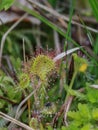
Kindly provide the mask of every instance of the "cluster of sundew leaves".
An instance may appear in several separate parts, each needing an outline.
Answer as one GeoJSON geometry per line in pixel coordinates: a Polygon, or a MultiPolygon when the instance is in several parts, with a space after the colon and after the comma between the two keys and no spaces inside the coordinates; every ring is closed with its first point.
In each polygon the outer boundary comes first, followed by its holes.
{"type": "MultiPolygon", "coordinates": [[[[51,73],[52,72],[54,71],[55,73],[56,67],[55,62],[50,57],[46,55],[38,55],[37,57],[33,58],[30,60],[29,61],[27,66],[28,72],[29,73],[23,73],[21,77],[22,82],[21,82],[22,84],[20,85],[26,86],[24,85],[28,86],[30,81],[30,77],[31,75],[33,76],[33,80],[37,79],[36,78],[41,80],[42,82],[46,81],[46,83],[49,76],[51,73]]],[[[79,72],[85,72],[87,68],[88,65],[86,60],[77,56],[76,54],[73,55],[74,59],[75,67],[74,69],[79,72]]],[[[47,112],[46,110],[45,114],[47,112]]]]}
{"type": "Polygon", "coordinates": [[[48,78],[47,77],[49,74],[50,73],[57,68],[54,67],[56,67],[55,64],[56,63],[52,60],[54,59],[52,59],[48,56],[42,55],[40,55],[36,57],[33,62],[31,66],[31,70],[30,68],[31,73],[32,73],[37,76],[43,81],[44,81],[48,78]]]}
{"type": "Polygon", "coordinates": [[[42,81],[42,83],[46,83],[44,82],[48,83],[48,79],[50,75],[56,73],[54,72],[58,72],[57,71],[56,65],[52,58],[46,55],[42,54],[39,55],[35,57],[33,57],[29,60],[28,60],[26,64],[24,62],[24,67],[23,71],[20,75],[20,81],[19,86],[24,89],[28,87],[30,83],[31,82],[33,81],[34,83],[38,82],[38,80],[42,81]]]}

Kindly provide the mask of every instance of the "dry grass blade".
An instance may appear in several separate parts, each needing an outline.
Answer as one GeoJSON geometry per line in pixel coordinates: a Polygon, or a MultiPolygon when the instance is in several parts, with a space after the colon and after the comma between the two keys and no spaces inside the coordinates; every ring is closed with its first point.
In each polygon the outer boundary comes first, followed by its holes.
{"type": "Polygon", "coordinates": [[[77,47],[72,49],[71,49],[65,52],[63,52],[57,55],[53,60],[56,62],[58,60],[59,60],[67,55],[68,55],[74,52],[75,51],[79,50],[81,47],[77,47]]]}
{"type": "Polygon", "coordinates": [[[0,54],[0,68],[1,66],[2,56],[4,45],[6,38],[11,31],[22,21],[26,16],[27,18],[27,13],[25,13],[18,21],[13,24],[3,36],[1,40],[0,54]]]}
{"type": "Polygon", "coordinates": [[[54,32],[54,40],[55,46],[56,54],[59,54],[61,51],[60,45],[60,41],[58,33],[55,31],[54,32]]]}
{"type": "Polygon", "coordinates": [[[27,130],[33,130],[35,129],[31,128],[27,125],[13,118],[2,112],[0,112],[0,117],[2,117],[4,119],[14,123],[23,128],[27,130]]]}
{"type": "MultiPolygon", "coordinates": [[[[56,17],[57,17],[66,21],[69,22],[69,18],[64,15],[62,15],[57,12],[53,9],[45,6],[34,0],[26,0],[30,3],[33,4],[46,11],[50,13],[56,17]]],[[[73,20],[70,22],[74,25],[77,25],[83,28],[85,28],[85,26],[73,20]]],[[[94,32],[98,33],[98,30],[92,28],[88,26],[86,26],[87,29],[94,32]]]]}
{"type": "Polygon", "coordinates": [[[94,85],[90,85],[90,87],[97,89],[98,89],[98,85],[92,84],[94,85]]]}
{"type": "MultiPolygon", "coordinates": [[[[13,22],[14,22],[22,17],[20,15],[19,13],[15,13],[13,10],[9,12],[7,10],[6,12],[4,11],[0,12],[0,26],[6,24],[13,22]],[[12,13],[12,11],[13,11],[13,12],[12,13]]],[[[27,21],[35,25],[40,25],[40,20],[37,19],[37,18],[30,16],[26,16],[28,17],[24,18],[24,21],[27,21]]]]}

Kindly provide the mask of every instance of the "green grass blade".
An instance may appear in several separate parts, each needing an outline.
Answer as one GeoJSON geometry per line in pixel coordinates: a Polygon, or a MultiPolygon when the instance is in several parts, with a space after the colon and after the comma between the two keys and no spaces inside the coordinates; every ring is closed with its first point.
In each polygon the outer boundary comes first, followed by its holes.
{"type": "Polygon", "coordinates": [[[70,13],[69,11],[70,15],[69,22],[68,24],[68,28],[67,31],[65,35],[66,35],[66,40],[64,46],[64,52],[66,49],[66,44],[71,31],[71,22],[73,14],[74,8],[75,0],[72,0],[71,3],[70,13]]]}
{"type": "Polygon", "coordinates": [[[98,21],[98,0],[89,0],[90,5],[95,16],[97,21],[98,21]]]}

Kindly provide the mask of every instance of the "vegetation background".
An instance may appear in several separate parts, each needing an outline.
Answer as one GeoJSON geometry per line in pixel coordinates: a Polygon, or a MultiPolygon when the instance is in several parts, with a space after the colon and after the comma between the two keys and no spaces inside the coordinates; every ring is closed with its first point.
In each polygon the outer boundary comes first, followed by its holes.
{"type": "Polygon", "coordinates": [[[98,1],[96,0],[28,0],[0,0],[0,130],[68,130],[98,130],[98,8],[98,1]]]}

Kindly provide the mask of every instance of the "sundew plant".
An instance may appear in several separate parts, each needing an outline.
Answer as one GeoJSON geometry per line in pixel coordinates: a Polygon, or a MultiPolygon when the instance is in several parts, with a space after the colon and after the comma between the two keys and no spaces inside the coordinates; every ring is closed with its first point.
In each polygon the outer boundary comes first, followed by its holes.
{"type": "Polygon", "coordinates": [[[74,0],[39,0],[16,0],[1,0],[0,3],[0,130],[98,130],[98,21],[98,14],[97,7],[98,9],[98,4],[97,0],[87,0],[89,1],[81,0],[78,1],[74,0]]]}

